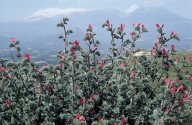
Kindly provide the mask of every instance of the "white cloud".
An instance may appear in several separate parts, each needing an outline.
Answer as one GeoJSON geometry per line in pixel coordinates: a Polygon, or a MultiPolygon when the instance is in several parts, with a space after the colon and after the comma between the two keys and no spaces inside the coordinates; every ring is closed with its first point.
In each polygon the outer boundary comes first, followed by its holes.
{"type": "Polygon", "coordinates": [[[69,8],[65,9],[51,8],[47,8],[49,9],[40,10],[25,18],[23,19],[26,21],[31,21],[40,20],[46,18],[50,18],[59,16],[63,15],[61,16],[66,16],[72,13],[82,13],[87,11],[86,9],[78,8],[69,8]]]}
{"type": "Polygon", "coordinates": [[[131,5],[126,11],[126,13],[131,13],[135,11],[135,10],[139,8],[139,6],[135,4],[131,5]]]}

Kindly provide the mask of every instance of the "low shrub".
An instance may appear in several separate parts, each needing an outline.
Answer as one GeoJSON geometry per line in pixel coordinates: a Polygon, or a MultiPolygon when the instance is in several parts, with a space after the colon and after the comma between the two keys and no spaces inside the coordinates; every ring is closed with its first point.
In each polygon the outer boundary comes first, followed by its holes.
{"type": "Polygon", "coordinates": [[[133,55],[139,51],[135,47],[137,41],[143,33],[149,32],[144,26],[139,23],[133,25],[134,31],[130,33],[130,38],[126,40],[125,25],[121,24],[118,28],[114,28],[108,19],[102,26],[109,32],[111,39],[110,54],[104,59],[100,58],[100,42],[94,39],[96,34],[93,29],[90,23],[84,36],[84,41],[87,45],[89,49],[83,49],[77,40],[72,42],[67,38],[73,31],[67,28],[68,18],[64,18],[57,26],[64,29],[64,34],[58,37],[64,41],[64,49],[57,52],[58,64],[47,64],[43,66],[37,64],[33,62],[29,54],[22,54],[19,45],[19,41],[13,38],[10,40],[10,48],[16,48],[18,60],[15,61],[0,59],[1,68],[0,71],[0,124],[5,125],[73,125],[139,125],[191,125],[192,121],[192,101],[191,88],[192,76],[191,72],[183,72],[183,67],[192,67],[191,57],[177,58],[171,58],[177,53],[174,44],[168,48],[165,44],[171,40],[179,40],[177,33],[173,31],[168,37],[163,31],[164,25],[155,24],[159,34],[156,38],[156,42],[150,53],[137,56],[133,55]],[[174,69],[174,77],[169,78],[169,73],[170,68],[174,69]],[[118,41],[120,44],[116,45],[118,41]]]}

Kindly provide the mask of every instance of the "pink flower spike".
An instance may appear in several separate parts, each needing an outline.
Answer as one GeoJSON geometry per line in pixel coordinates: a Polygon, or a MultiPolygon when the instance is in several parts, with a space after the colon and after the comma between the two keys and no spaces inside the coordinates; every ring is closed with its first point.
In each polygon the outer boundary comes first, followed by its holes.
{"type": "Polygon", "coordinates": [[[63,55],[60,57],[63,61],[65,58],[65,56],[63,55]]]}
{"type": "Polygon", "coordinates": [[[167,53],[165,48],[162,49],[162,54],[165,55],[167,53]]]}
{"type": "Polygon", "coordinates": [[[178,58],[175,58],[175,62],[179,63],[178,62],[178,58]]]}
{"type": "Polygon", "coordinates": [[[2,73],[6,72],[5,68],[1,67],[0,71],[1,69],[1,72],[4,72],[2,73]]]}
{"type": "Polygon", "coordinates": [[[124,30],[125,24],[121,24],[120,29],[121,32],[124,30]]]}
{"type": "Polygon", "coordinates": [[[79,46],[79,43],[76,39],[73,43],[73,46],[79,46]]]}
{"type": "Polygon", "coordinates": [[[134,31],[130,33],[131,37],[135,36],[136,35],[134,31]]]}
{"type": "Polygon", "coordinates": [[[79,120],[80,122],[85,120],[84,116],[81,115],[79,118],[79,120]]]}
{"type": "Polygon", "coordinates": [[[138,22],[137,25],[138,28],[140,26],[140,22],[138,22]]]}
{"type": "Polygon", "coordinates": [[[98,117],[98,121],[100,124],[103,120],[102,117],[98,117]]]}
{"type": "Polygon", "coordinates": [[[110,28],[110,23],[108,19],[106,22],[108,28],[109,26],[110,28]]]}
{"type": "Polygon", "coordinates": [[[88,27],[91,31],[92,30],[92,26],[93,25],[89,24],[88,27]]]}
{"type": "Polygon", "coordinates": [[[142,29],[145,29],[145,27],[146,26],[142,25],[142,29]]]}
{"type": "Polygon", "coordinates": [[[74,49],[69,50],[72,51],[70,52],[74,54],[75,52],[75,50],[74,49]]]}
{"type": "Polygon", "coordinates": [[[189,96],[187,99],[188,101],[192,101],[192,97],[190,98],[189,96]]]}
{"type": "Polygon", "coordinates": [[[77,114],[75,115],[75,119],[79,119],[81,115],[77,114]]]}
{"type": "Polygon", "coordinates": [[[172,51],[173,49],[174,51],[175,47],[174,44],[173,44],[170,46],[172,51]]]}
{"type": "Polygon", "coordinates": [[[173,37],[177,36],[177,33],[176,32],[172,32],[171,37],[173,37]]]}
{"type": "Polygon", "coordinates": [[[184,89],[184,86],[182,85],[180,85],[177,90],[179,91],[184,89]]]}
{"type": "Polygon", "coordinates": [[[160,25],[158,24],[156,24],[156,28],[160,28],[160,25]]]}
{"type": "Polygon", "coordinates": [[[175,87],[170,89],[171,93],[173,93],[174,94],[177,90],[177,88],[175,87]]]}
{"type": "Polygon", "coordinates": [[[130,77],[134,77],[135,75],[136,74],[132,71],[130,75],[130,77]]]}
{"type": "Polygon", "coordinates": [[[180,105],[184,103],[184,98],[180,99],[179,103],[180,105]]]}
{"type": "Polygon", "coordinates": [[[125,123],[125,118],[122,118],[121,121],[122,125],[126,124],[125,123]]]}
{"type": "Polygon", "coordinates": [[[169,86],[171,83],[172,82],[168,79],[164,79],[164,83],[169,87],[169,86]]]}
{"type": "Polygon", "coordinates": [[[96,51],[98,49],[97,46],[94,46],[94,50],[96,51]]]}
{"type": "Polygon", "coordinates": [[[189,92],[188,90],[184,90],[184,92],[187,96],[189,92]]]}
{"type": "Polygon", "coordinates": [[[26,52],[25,57],[28,61],[30,58],[30,54],[27,54],[26,52]]]}
{"type": "Polygon", "coordinates": [[[11,42],[15,42],[15,38],[11,38],[11,42]]]}
{"type": "Polygon", "coordinates": [[[123,62],[121,62],[121,67],[124,68],[125,67],[125,63],[123,62]]]}
{"type": "Polygon", "coordinates": [[[158,47],[158,43],[155,43],[155,47],[157,48],[158,47]]]}
{"type": "Polygon", "coordinates": [[[11,101],[10,100],[6,100],[7,107],[8,106],[12,105],[11,104],[11,101]]]}
{"type": "Polygon", "coordinates": [[[103,68],[105,64],[103,59],[102,61],[101,59],[100,67],[103,68]]]}

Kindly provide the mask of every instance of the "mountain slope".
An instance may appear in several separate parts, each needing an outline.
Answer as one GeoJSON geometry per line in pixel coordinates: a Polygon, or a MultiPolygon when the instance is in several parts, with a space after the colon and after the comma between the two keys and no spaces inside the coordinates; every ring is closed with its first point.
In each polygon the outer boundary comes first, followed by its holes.
{"type": "Polygon", "coordinates": [[[82,37],[86,32],[87,25],[91,23],[93,26],[94,30],[97,34],[95,38],[99,40],[103,46],[109,45],[110,37],[109,33],[104,29],[101,26],[108,18],[113,25],[117,28],[121,23],[126,25],[126,31],[128,35],[133,29],[132,24],[135,23],[140,22],[148,28],[149,32],[146,34],[144,34],[139,43],[139,47],[151,48],[154,43],[155,37],[157,34],[155,26],[156,23],[165,24],[164,28],[167,33],[171,33],[173,31],[177,31],[181,39],[181,43],[177,42],[177,44],[183,48],[187,49],[191,47],[189,40],[187,38],[192,38],[192,21],[188,19],[182,17],[170,12],[164,8],[138,8],[131,13],[122,12],[113,9],[97,10],[92,10],[79,12],[80,10],[66,14],[65,13],[53,14],[53,16],[42,16],[48,13],[42,11],[38,13],[37,12],[33,14],[27,18],[23,21],[19,22],[5,23],[0,23],[1,30],[3,31],[1,35],[4,36],[8,36],[9,38],[14,37],[18,39],[27,46],[31,46],[35,47],[37,46],[56,47],[54,48],[60,47],[61,44],[56,44],[58,40],[58,36],[63,34],[63,29],[56,27],[57,23],[65,16],[66,16],[70,19],[68,27],[73,28],[74,34],[70,36],[70,39],[73,40],[77,39],[83,43],[82,37]],[[42,18],[34,19],[38,17],[34,17],[35,14],[42,18]]]}

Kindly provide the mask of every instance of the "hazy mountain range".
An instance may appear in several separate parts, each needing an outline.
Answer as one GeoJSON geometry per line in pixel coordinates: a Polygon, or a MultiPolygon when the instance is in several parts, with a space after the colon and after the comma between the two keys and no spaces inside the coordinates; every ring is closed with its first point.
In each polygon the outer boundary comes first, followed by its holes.
{"type": "Polygon", "coordinates": [[[56,50],[61,49],[63,45],[62,40],[58,40],[58,36],[63,34],[63,28],[57,28],[56,26],[64,16],[68,17],[70,19],[69,24],[67,27],[73,30],[74,33],[68,38],[72,41],[77,39],[80,43],[84,45],[83,36],[86,32],[87,25],[92,23],[94,31],[97,33],[96,37],[101,43],[103,48],[104,47],[110,44],[110,35],[106,30],[101,27],[104,22],[109,19],[112,24],[117,27],[121,24],[125,24],[126,31],[127,35],[126,38],[130,38],[129,34],[133,29],[132,23],[142,22],[140,23],[145,25],[145,26],[150,32],[143,34],[141,38],[136,46],[148,49],[154,44],[155,38],[158,34],[156,31],[155,23],[165,24],[164,28],[168,36],[172,31],[176,31],[179,34],[181,41],[170,41],[175,44],[177,48],[182,49],[192,49],[192,20],[182,17],[173,13],[169,11],[164,8],[137,8],[129,12],[122,12],[114,9],[98,10],[71,9],[67,10],[57,9],[48,9],[39,11],[32,14],[25,18],[21,21],[13,22],[0,22],[0,27],[1,31],[0,36],[0,50],[8,48],[9,40],[13,37],[20,40],[22,47],[29,48],[51,48],[56,50]]]}

